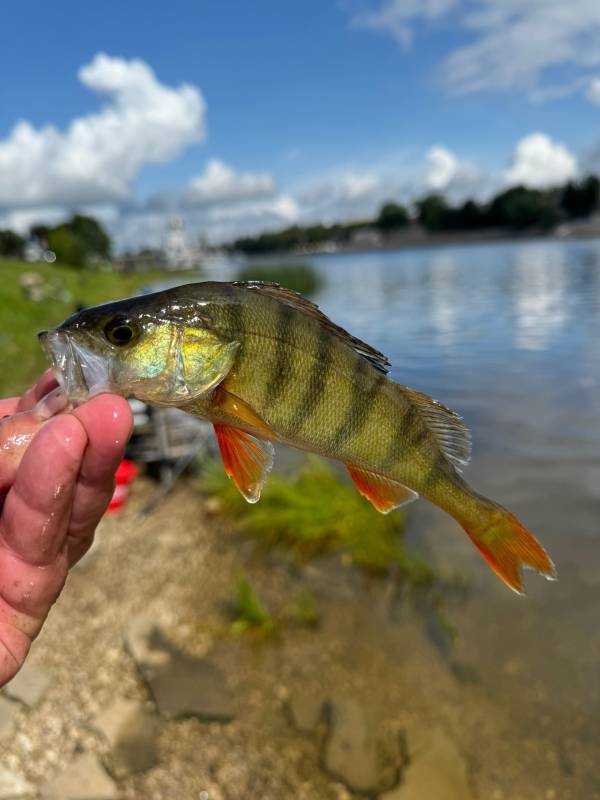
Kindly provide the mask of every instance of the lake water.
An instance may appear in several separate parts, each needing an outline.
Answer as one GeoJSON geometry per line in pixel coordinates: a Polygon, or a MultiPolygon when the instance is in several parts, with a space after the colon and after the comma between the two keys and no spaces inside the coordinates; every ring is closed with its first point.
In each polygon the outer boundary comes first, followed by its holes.
{"type": "MultiPolygon", "coordinates": [[[[527,572],[528,598],[521,598],[508,591],[488,569],[455,523],[423,500],[411,507],[416,546],[425,548],[439,568],[466,576],[471,590],[459,600],[449,600],[458,638],[451,659],[472,669],[480,693],[507,717],[501,745],[499,731],[491,735],[478,759],[487,767],[509,740],[515,747],[503,751],[516,780],[497,797],[600,797],[600,607],[600,241],[565,242],[544,240],[319,257],[311,259],[326,281],[316,300],[333,319],[386,353],[392,363],[393,379],[429,394],[463,414],[473,433],[473,459],[464,476],[480,491],[508,506],[541,540],[556,562],[560,581],[553,584],[527,572]]],[[[465,688],[464,726],[474,725],[477,694],[465,688]]]]}

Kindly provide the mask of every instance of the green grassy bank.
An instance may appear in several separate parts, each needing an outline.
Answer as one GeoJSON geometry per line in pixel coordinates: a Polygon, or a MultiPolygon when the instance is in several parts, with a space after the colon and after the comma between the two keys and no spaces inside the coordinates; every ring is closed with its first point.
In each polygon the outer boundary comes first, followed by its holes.
{"type": "Polygon", "coordinates": [[[42,264],[28,264],[17,261],[0,259],[0,351],[2,355],[0,374],[0,397],[19,393],[28,386],[46,366],[46,360],[38,344],[36,335],[38,331],[54,326],[74,311],[77,305],[87,306],[129,296],[142,286],[164,277],[164,272],[148,272],[124,275],[113,272],[104,272],[42,264]],[[29,298],[22,284],[23,277],[27,272],[41,276],[34,279],[41,298],[38,302],[29,298]]]}

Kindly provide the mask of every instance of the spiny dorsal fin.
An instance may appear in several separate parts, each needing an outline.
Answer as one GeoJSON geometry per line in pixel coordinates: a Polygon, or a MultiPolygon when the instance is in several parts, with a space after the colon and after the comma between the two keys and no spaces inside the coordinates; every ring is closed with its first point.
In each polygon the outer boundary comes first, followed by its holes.
{"type": "Polygon", "coordinates": [[[471,455],[471,435],[462,417],[427,395],[404,387],[398,387],[419,411],[427,423],[429,428],[434,435],[444,455],[457,467],[463,466],[469,463],[471,455]]]}
{"type": "Polygon", "coordinates": [[[313,318],[356,351],[380,371],[387,375],[390,365],[386,356],[368,344],[353,336],[344,329],[334,323],[322,312],[318,306],[295,291],[283,287],[276,283],[256,281],[244,282],[240,281],[233,284],[259,293],[265,296],[271,297],[313,318]]]}

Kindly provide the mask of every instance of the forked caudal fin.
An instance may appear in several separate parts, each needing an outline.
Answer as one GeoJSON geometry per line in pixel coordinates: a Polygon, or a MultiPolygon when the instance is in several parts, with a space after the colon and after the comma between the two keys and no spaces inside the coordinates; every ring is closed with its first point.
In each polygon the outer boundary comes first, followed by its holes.
{"type": "Polygon", "coordinates": [[[499,506],[478,527],[462,523],[465,530],[492,570],[512,589],[519,594],[524,594],[522,575],[522,568],[529,568],[552,580],[556,580],[556,571],[553,563],[543,548],[533,536],[512,514],[499,506]]]}

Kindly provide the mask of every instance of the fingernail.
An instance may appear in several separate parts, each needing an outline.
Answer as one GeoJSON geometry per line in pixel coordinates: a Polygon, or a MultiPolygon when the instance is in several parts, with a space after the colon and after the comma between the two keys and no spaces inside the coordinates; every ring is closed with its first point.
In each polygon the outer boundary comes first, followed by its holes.
{"type": "Polygon", "coordinates": [[[68,406],[68,399],[64,391],[61,387],[56,387],[37,403],[33,409],[33,413],[42,419],[48,419],[62,411],[68,406]]]}

